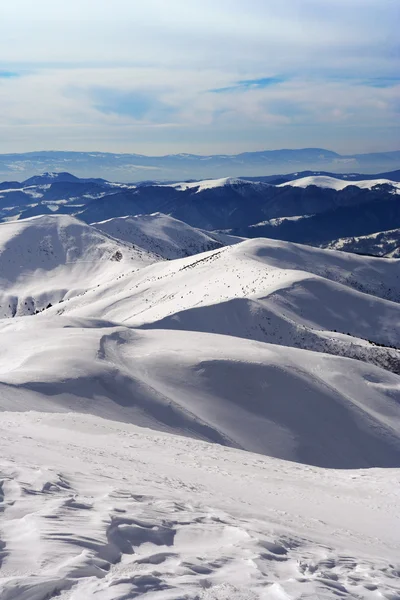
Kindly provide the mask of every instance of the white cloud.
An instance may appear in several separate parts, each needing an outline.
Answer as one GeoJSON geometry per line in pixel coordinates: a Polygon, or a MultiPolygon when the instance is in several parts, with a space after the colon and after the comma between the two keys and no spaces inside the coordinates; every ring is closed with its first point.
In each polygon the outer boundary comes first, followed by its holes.
{"type": "Polygon", "coordinates": [[[326,139],[325,145],[341,150],[350,147],[363,150],[368,127],[371,133],[369,144],[380,144],[383,130],[389,146],[397,146],[394,134],[400,105],[399,86],[395,85],[398,74],[396,15],[400,16],[398,0],[269,0],[147,0],[143,2],[128,0],[71,0],[67,2],[15,0],[1,8],[4,34],[0,38],[0,50],[5,70],[20,73],[20,77],[0,77],[0,121],[1,151],[47,148],[55,148],[106,149],[158,152],[164,151],[200,151],[209,145],[222,151],[237,151],[259,145],[263,135],[266,141],[285,139],[285,146],[314,145],[316,139],[326,139]],[[284,80],[265,89],[247,89],[217,94],[209,90],[235,86],[239,80],[275,77],[284,80]],[[349,129],[333,133],[334,124],[351,124],[351,140],[349,129]],[[384,77],[390,84],[373,83],[384,77]]]}

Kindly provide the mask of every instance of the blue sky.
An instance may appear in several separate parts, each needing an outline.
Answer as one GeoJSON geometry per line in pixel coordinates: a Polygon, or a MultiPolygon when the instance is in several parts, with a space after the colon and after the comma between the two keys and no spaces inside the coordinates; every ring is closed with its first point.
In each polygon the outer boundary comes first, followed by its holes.
{"type": "Polygon", "coordinates": [[[154,154],[181,152],[207,154],[291,147],[321,146],[344,153],[400,149],[400,48],[398,30],[400,19],[400,0],[279,0],[112,0],[70,0],[64,3],[47,0],[13,0],[1,8],[0,65],[0,152],[19,152],[43,149],[94,150],[154,154]]]}

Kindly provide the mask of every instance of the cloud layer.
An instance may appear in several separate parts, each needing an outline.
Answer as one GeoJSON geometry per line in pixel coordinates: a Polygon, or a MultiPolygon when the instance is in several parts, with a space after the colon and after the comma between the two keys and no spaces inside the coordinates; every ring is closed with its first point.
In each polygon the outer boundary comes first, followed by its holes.
{"type": "Polygon", "coordinates": [[[212,0],[148,0],[141,2],[126,0],[69,0],[68,4],[48,1],[15,0],[2,9],[4,35],[0,36],[0,51],[3,59],[0,72],[0,152],[46,149],[107,150],[159,154],[177,152],[216,153],[280,147],[325,146],[344,153],[396,149],[400,146],[400,75],[398,29],[400,6],[397,0],[295,0],[212,0]]]}

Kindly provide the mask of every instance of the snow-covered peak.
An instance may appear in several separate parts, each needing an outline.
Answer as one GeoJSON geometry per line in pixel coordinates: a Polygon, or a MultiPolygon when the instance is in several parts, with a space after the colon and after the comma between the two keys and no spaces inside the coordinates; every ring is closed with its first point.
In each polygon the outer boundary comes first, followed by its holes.
{"type": "Polygon", "coordinates": [[[168,259],[173,259],[191,255],[221,247],[223,244],[201,230],[192,227],[183,222],[161,213],[154,213],[145,215],[119,217],[92,224],[95,228],[125,242],[127,242],[168,259]]]}
{"type": "Polygon", "coordinates": [[[79,178],[67,172],[45,172],[43,173],[32,177],[23,182],[23,185],[36,185],[49,184],[57,182],[76,182],[80,181],[79,178]]]}
{"type": "Polygon", "coordinates": [[[170,185],[169,187],[173,187],[179,191],[194,190],[198,193],[208,190],[217,188],[221,188],[229,186],[238,186],[269,187],[269,185],[264,183],[251,181],[232,177],[224,177],[224,178],[190,182],[183,182],[170,185]]]}
{"type": "Polygon", "coordinates": [[[31,314],[51,304],[73,296],[117,276],[124,271],[139,268],[157,261],[161,258],[141,249],[134,249],[123,242],[114,239],[109,236],[69,215],[49,214],[0,224],[0,317],[31,314]]]}
{"type": "Polygon", "coordinates": [[[375,186],[386,185],[393,187],[400,194],[400,183],[388,180],[389,179],[375,179],[360,181],[351,181],[339,179],[328,176],[309,176],[287,182],[286,182],[277,186],[278,187],[285,187],[289,186],[291,187],[306,188],[310,186],[316,186],[316,187],[332,189],[338,191],[342,190],[350,186],[354,186],[363,189],[373,189],[375,186]]]}

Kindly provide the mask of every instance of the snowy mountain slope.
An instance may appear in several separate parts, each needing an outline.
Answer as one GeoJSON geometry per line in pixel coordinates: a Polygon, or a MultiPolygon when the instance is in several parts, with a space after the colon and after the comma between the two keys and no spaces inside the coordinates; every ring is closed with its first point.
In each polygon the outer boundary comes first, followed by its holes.
{"type": "Polygon", "coordinates": [[[297,282],[318,276],[358,291],[396,302],[400,300],[400,265],[398,261],[359,256],[271,240],[255,239],[199,255],[165,263],[154,264],[135,273],[129,274],[122,280],[115,280],[109,285],[89,291],[86,295],[69,303],[63,310],[69,313],[108,319],[118,322],[124,321],[136,325],[154,321],[183,309],[219,302],[239,297],[267,296],[278,290],[289,288],[297,282]]]}
{"type": "Polygon", "coordinates": [[[206,190],[210,190],[227,187],[233,187],[245,194],[246,188],[252,188],[256,190],[263,191],[270,187],[270,184],[254,181],[250,181],[243,179],[228,177],[224,177],[224,178],[190,182],[183,182],[172,184],[164,184],[169,187],[173,187],[179,191],[195,190],[195,193],[200,193],[206,190]]]}
{"type": "Polygon", "coordinates": [[[33,409],[41,411],[83,412],[152,428],[191,436],[280,458],[327,467],[352,468],[378,466],[400,466],[400,440],[399,377],[380,368],[357,361],[252,341],[218,335],[180,331],[142,331],[91,321],[54,318],[44,314],[33,318],[3,322],[1,327],[2,347],[0,359],[0,401],[2,410],[24,411],[33,409]]]}
{"type": "MultiPolygon", "coordinates": [[[[5,184],[1,184],[0,193],[1,206],[13,206],[19,198],[18,204],[22,206],[24,204],[29,205],[29,202],[35,201],[39,202],[46,201],[62,201],[66,203],[78,200],[83,202],[87,202],[98,197],[115,192],[116,186],[119,190],[119,184],[115,184],[93,180],[80,179],[72,175],[65,173],[66,178],[52,177],[49,180],[49,174],[33,177],[25,182],[23,182],[16,188],[14,184],[9,189],[5,184]]],[[[129,189],[134,189],[135,186],[129,186],[129,189]]],[[[128,186],[120,186],[126,189],[128,186]]]]}
{"type": "Polygon", "coordinates": [[[308,177],[327,177],[340,180],[345,180],[354,182],[375,179],[384,179],[393,182],[400,182],[400,169],[389,171],[379,173],[375,171],[373,174],[369,174],[357,172],[348,172],[346,173],[337,171],[333,172],[321,170],[314,170],[296,171],[296,172],[255,177],[248,177],[245,179],[252,181],[259,181],[276,186],[287,182],[308,177]]]}
{"type": "Polygon", "coordinates": [[[393,325],[400,322],[400,263],[395,260],[389,261],[267,240],[249,240],[230,247],[167,263],[158,263],[99,287],[50,310],[54,314],[64,314],[103,319],[136,327],[176,329],[217,333],[344,356],[370,362],[400,374],[400,345],[399,328],[393,325]]]}
{"type": "Polygon", "coordinates": [[[356,359],[371,363],[400,374],[400,352],[398,348],[399,340],[397,329],[393,330],[393,323],[398,323],[400,318],[399,305],[371,300],[370,296],[342,289],[337,284],[331,285],[324,280],[310,279],[298,282],[289,288],[278,291],[264,298],[237,298],[205,306],[199,306],[177,312],[153,323],[142,325],[142,328],[184,330],[216,333],[286,346],[307,349],[356,359]],[[342,310],[339,314],[334,311],[335,301],[340,303],[342,310]]]}
{"type": "Polygon", "coordinates": [[[319,187],[312,185],[305,188],[289,186],[280,187],[253,181],[246,181],[227,178],[221,180],[187,182],[171,185],[163,185],[153,184],[138,186],[134,189],[124,189],[87,202],[76,214],[87,223],[91,223],[129,215],[146,214],[156,212],[167,214],[194,227],[209,230],[236,228],[240,232],[245,228],[264,221],[277,218],[330,213],[340,208],[354,208],[362,216],[362,206],[376,203],[380,215],[384,218],[396,202],[397,195],[393,193],[394,188],[384,185],[364,189],[351,185],[339,190],[319,187]]]}
{"type": "Polygon", "coordinates": [[[91,225],[95,228],[125,242],[133,244],[145,250],[159,255],[166,259],[180,258],[219,248],[222,244],[203,232],[171,217],[158,213],[146,215],[130,216],[116,218],[91,225]]]}
{"type": "MultiPolygon", "coordinates": [[[[229,234],[250,238],[257,237],[263,237],[319,246],[328,244],[332,241],[345,237],[358,237],[390,230],[400,226],[400,204],[397,200],[397,195],[391,194],[390,199],[379,197],[361,204],[341,206],[314,214],[297,215],[296,219],[282,218],[266,221],[264,220],[256,224],[228,229],[229,234]]],[[[310,189],[321,191],[320,187],[312,188],[290,188],[299,190],[308,195],[310,189]]],[[[366,190],[359,190],[363,195],[366,190]]],[[[367,193],[374,193],[374,189],[367,193]]],[[[356,188],[346,188],[344,192],[349,189],[356,188]]]]}
{"type": "Polygon", "coordinates": [[[42,214],[71,214],[88,223],[99,222],[129,215],[133,216],[161,212],[197,228],[209,230],[226,230],[240,237],[263,236],[319,245],[341,237],[352,235],[362,235],[395,227],[400,224],[400,212],[396,198],[399,184],[395,182],[391,185],[383,183],[389,179],[376,178],[376,182],[370,177],[353,185],[355,175],[337,177],[312,175],[302,178],[295,178],[292,185],[278,185],[279,179],[274,185],[264,182],[225,177],[221,179],[165,183],[147,181],[137,185],[114,183],[99,179],[80,179],[68,173],[47,173],[30,179],[20,184],[11,182],[0,185],[0,221],[23,219],[42,214]],[[311,217],[310,223],[304,221],[304,217],[311,217]]]}
{"type": "Polygon", "coordinates": [[[373,201],[394,200],[393,196],[400,184],[393,182],[393,187],[389,185],[374,185],[370,181],[360,182],[360,186],[345,185],[349,182],[329,178],[306,178],[302,187],[295,181],[293,186],[289,184],[275,186],[267,183],[230,178],[182,183],[166,186],[177,190],[177,195],[169,200],[161,210],[194,226],[209,229],[223,229],[250,225],[264,220],[328,212],[342,206],[359,206],[373,201]],[[320,179],[330,179],[332,185],[328,186],[312,184],[320,179]],[[335,181],[339,188],[335,190],[335,181]]]}
{"type": "Polygon", "coordinates": [[[179,598],[209,600],[292,600],[299,598],[337,599],[342,596],[361,600],[392,599],[398,595],[399,543],[399,478],[397,470],[334,471],[307,467],[184,438],[147,431],[128,425],[76,414],[48,415],[36,413],[3,413],[0,425],[0,465],[3,476],[2,551],[3,566],[0,572],[0,600],[59,598],[63,600],[142,598],[169,600],[179,598]]]}
{"type": "Polygon", "coordinates": [[[226,178],[220,180],[202,181],[160,185],[156,183],[140,186],[132,190],[123,190],[117,193],[93,200],[79,214],[79,218],[89,223],[101,221],[116,217],[161,212],[167,214],[192,226],[209,230],[238,225],[243,222],[253,222],[254,217],[260,219],[264,216],[263,208],[270,185],[226,178]]]}
{"type": "Polygon", "coordinates": [[[47,185],[49,186],[55,183],[73,183],[86,182],[102,184],[109,184],[106,180],[98,178],[86,178],[82,179],[68,172],[61,172],[46,172],[31,177],[22,182],[23,186],[43,185],[47,185]]]}
{"type": "Polygon", "coordinates": [[[326,245],[327,248],[349,252],[392,258],[400,258],[400,229],[395,229],[376,233],[365,236],[342,238],[333,241],[326,245]]]}
{"type": "Polygon", "coordinates": [[[111,194],[107,195],[100,199],[91,200],[76,213],[78,218],[88,223],[100,222],[114,218],[152,213],[160,211],[160,207],[164,206],[167,199],[176,194],[173,188],[157,186],[145,186],[136,190],[124,190],[115,191],[111,194]]]}
{"type": "Polygon", "coordinates": [[[28,218],[32,216],[54,212],[62,214],[74,214],[82,211],[85,205],[92,201],[125,189],[135,189],[135,185],[117,184],[98,179],[81,179],[69,173],[46,173],[35,176],[21,183],[12,182],[0,184],[0,221],[14,220],[28,218]]]}
{"type": "Polygon", "coordinates": [[[222,231],[213,231],[203,230],[203,233],[206,233],[210,237],[224,246],[229,246],[246,240],[247,238],[231,235],[222,231]]]}
{"type": "Polygon", "coordinates": [[[337,191],[342,190],[350,186],[354,186],[363,189],[371,189],[377,186],[387,186],[393,188],[393,193],[400,194],[400,183],[386,179],[370,179],[362,181],[354,180],[349,181],[347,180],[338,179],[328,176],[310,176],[294,180],[280,184],[278,187],[284,187],[288,186],[295,187],[306,188],[310,186],[317,186],[317,187],[333,189],[337,191]]]}
{"type": "Polygon", "coordinates": [[[0,194],[0,205],[1,209],[17,207],[19,208],[22,206],[31,204],[33,201],[33,197],[31,193],[30,195],[28,189],[21,190],[9,189],[4,189],[0,194]]]}
{"type": "Polygon", "coordinates": [[[35,313],[48,305],[80,294],[86,290],[114,278],[127,270],[137,269],[161,259],[155,255],[114,239],[83,223],[72,217],[65,215],[43,215],[29,219],[0,224],[0,316],[3,317],[35,313]]]}

